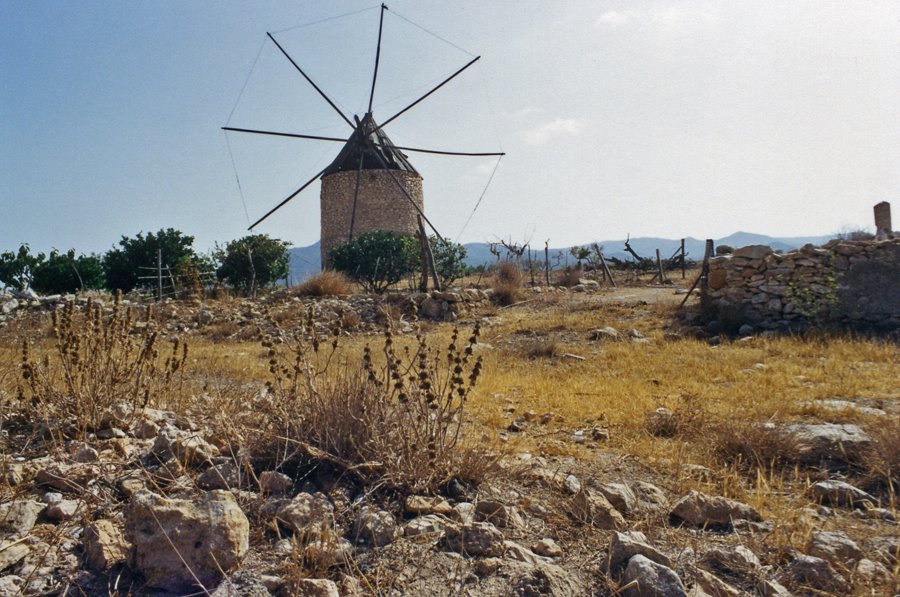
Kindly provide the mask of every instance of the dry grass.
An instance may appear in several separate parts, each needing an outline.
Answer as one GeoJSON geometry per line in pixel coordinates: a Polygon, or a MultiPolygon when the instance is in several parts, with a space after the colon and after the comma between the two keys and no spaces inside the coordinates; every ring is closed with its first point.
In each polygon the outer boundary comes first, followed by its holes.
{"type": "Polygon", "coordinates": [[[523,279],[522,269],[515,264],[508,262],[501,262],[494,275],[492,286],[493,291],[492,300],[497,304],[504,306],[508,306],[520,301],[523,295],[522,287],[523,279]]]}
{"type": "Polygon", "coordinates": [[[317,297],[347,295],[353,292],[354,284],[344,273],[331,270],[325,270],[309,278],[296,288],[296,293],[301,296],[317,297]]]}

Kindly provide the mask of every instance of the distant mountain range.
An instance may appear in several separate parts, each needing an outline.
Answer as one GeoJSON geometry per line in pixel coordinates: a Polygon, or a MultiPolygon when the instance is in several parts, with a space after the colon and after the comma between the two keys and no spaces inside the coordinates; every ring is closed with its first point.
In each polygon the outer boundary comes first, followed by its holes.
{"type": "MultiPolygon", "coordinates": [[[[774,250],[786,251],[800,247],[808,243],[819,246],[834,237],[832,236],[792,237],[775,237],[745,232],[737,232],[728,236],[715,240],[715,245],[730,245],[734,248],[758,244],[770,246],[774,250]]],[[[297,247],[289,249],[290,259],[290,278],[292,284],[298,283],[321,270],[320,247],[319,242],[306,247],[297,247]]],[[[629,240],[631,248],[643,257],[655,257],[655,251],[659,248],[662,258],[669,258],[680,248],[680,239],[670,239],[651,237],[637,237],[629,240]]],[[[467,250],[466,264],[473,266],[493,262],[497,258],[490,253],[489,243],[469,243],[464,245],[467,250]]],[[[632,257],[624,250],[625,239],[598,241],[603,248],[604,256],[624,259],[632,257]]],[[[685,248],[689,259],[701,259],[705,248],[705,240],[688,237],[685,241],[685,248]]],[[[550,249],[551,261],[560,251],[567,256],[569,252],[569,247],[550,249]]],[[[543,247],[536,247],[541,255],[535,259],[542,259],[543,247]]]]}

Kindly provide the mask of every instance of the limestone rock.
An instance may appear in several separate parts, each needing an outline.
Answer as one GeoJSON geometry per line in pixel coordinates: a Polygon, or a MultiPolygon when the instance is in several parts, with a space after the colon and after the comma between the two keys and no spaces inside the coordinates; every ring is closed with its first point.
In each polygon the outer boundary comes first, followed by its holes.
{"type": "Polygon", "coordinates": [[[563,555],[562,549],[560,547],[552,538],[542,538],[535,543],[532,547],[532,551],[541,556],[555,558],[563,555]]]}
{"type": "Polygon", "coordinates": [[[753,508],[740,502],[719,496],[710,496],[694,490],[676,502],[671,510],[670,515],[675,522],[679,522],[689,526],[721,528],[731,528],[734,520],[746,520],[757,522],[762,520],[761,515],[753,508]]]}
{"type": "Polygon", "coordinates": [[[128,546],[121,531],[111,521],[103,519],[88,525],[83,529],[82,540],[84,552],[84,561],[87,568],[99,571],[105,570],[117,563],[126,559],[128,554],[128,546]]]}
{"type": "Polygon", "coordinates": [[[596,329],[590,331],[590,339],[594,341],[615,341],[619,340],[621,336],[618,330],[613,327],[605,327],[596,329]]]}
{"type": "Polygon", "coordinates": [[[241,484],[241,476],[240,471],[233,461],[211,466],[202,473],[197,480],[198,486],[206,490],[239,488],[241,484]]]}
{"type": "Polygon", "coordinates": [[[34,526],[38,516],[45,506],[39,502],[31,500],[15,500],[0,505],[0,534],[7,534],[26,535],[34,526]]]}
{"type": "Polygon", "coordinates": [[[27,545],[21,542],[11,541],[0,541],[0,571],[4,570],[18,563],[31,553],[31,548],[27,545]]]}
{"type": "Polygon", "coordinates": [[[276,512],[277,518],[285,523],[297,536],[312,536],[321,534],[334,526],[334,507],[324,494],[318,493],[313,494],[301,493],[288,502],[280,505],[276,512]]]}
{"type": "Polygon", "coordinates": [[[747,246],[738,248],[733,251],[732,258],[744,258],[754,260],[763,258],[773,253],[773,250],[769,247],[765,245],[749,245],[747,246]]]}
{"type": "Polygon", "coordinates": [[[640,555],[659,564],[671,568],[673,564],[670,558],[649,544],[645,534],[636,530],[627,532],[614,532],[612,536],[609,549],[608,566],[609,570],[615,573],[627,565],[633,556],[640,555]]]}
{"type": "Polygon", "coordinates": [[[505,550],[502,533],[491,523],[483,522],[476,522],[470,525],[453,526],[447,529],[444,540],[448,548],[456,552],[473,556],[492,556],[497,557],[502,556],[505,550]]]}
{"type": "Polygon", "coordinates": [[[358,541],[377,547],[385,546],[393,542],[400,532],[397,524],[392,514],[384,510],[380,510],[369,506],[363,506],[357,515],[354,525],[354,535],[358,541]]]}
{"type": "Polygon", "coordinates": [[[453,506],[453,510],[449,516],[451,519],[464,525],[469,525],[475,522],[475,505],[469,502],[459,502],[453,506]]]}
{"type": "Polygon", "coordinates": [[[749,549],[742,545],[729,547],[714,547],[706,552],[700,560],[701,565],[711,571],[722,573],[728,576],[743,578],[751,577],[763,566],[757,556],[749,549]]]}
{"type": "Polygon", "coordinates": [[[475,516],[477,521],[486,521],[491,523],[498,527],[505,528],[509,527],[514,528],[522,528],[525,526],[522,518],[515,507],[509,506],[497,501],[489,500],[484,500],[478,502],[475,506],[475,516]]]}
{"type": "Polygon", "coordinates": [[[437,515],[430,514],[412,519],[405,525],[403,531],[405,536],[412,537],[422,535],[431,535],[435,537],[439,537],[443,535],[449,523],[447,520],[437,515]]]}
{"type": "Polygon", "coordinates": [[[798,555],[788,566],[786,571],[789,582],[795,585],[810,587],[817,590],[831,593],[846,594],[849,589],[847,582],[832,567],[827,561],[817,557],[805,555],[798,555]]]}
{"type": "Polygon", "coordinates": [[[293,480],[287,475],[283,473],[275,471],[263,471],[259,477],[260,491],[267,494],[273,494],[277,495],[289,493],[293,485],[293,480]]]}
{"type": "Polygon", "coordinates": [[[813,531],[807,546],[807,552],[811,555],[826,560],[834,565],[845,566],[860,559],[862,552],[859,546],[843,532],[813,531]]]}
{"type": "Polygon", "coordinates": [[[405,502],[405,512],[412,514],[436,514],[449,515],[453,510],[449,503],[442,497],[438,496],[431,496],[409,495],[405,502]]]}
{"type": "Polygon", "coordinates": [[[38,484],[56,489],[63,492],[80,493],[99,476],[100,472],[98,466],[91,464],[75,464],[71,465],[60,463],[54,463],[38,471],[35,480],[38,484]]]}
{"type": "Polygon", "coordinates": [[[574,496],[572,500],[573,512],[577,518],[594,526],[601,529],[615,530],[624,528],[625,521],[621,513],[615,509],[603,494],[583,487],[580,492],[574,496]]]}
{"type": "Polygon", "coordinates": [[[870,504],[877,504],[877,499],[871,495],[845,482],[837,480],[826,480],[824,481],[819,481],[810,486],[809,492],[816,500],[826,504],[851,507],[864,505],[867,501],[870,504]]]}
{"type": "Polygon", "coordinates": [[[744,594],[739,590],[733,587],[715,575],[700,568],[692,567],[691,572],[695,585],[690,593],[691,597],[740,597],[744,594]]]}
{"type": "Polygon", "coordinates": [[[55,500],[48,504],[44,512],[45,517],[49,520],[55,522],[59,522],[71,519],[76,513],[79,507],[79,501],[68,499],[55,500]]]}
{"type": "Polygon", "coordinates": [[[665,494],[660,488],[653,484],[645,481],[636,481],[630,486],[637,497],[638,501],[638,509],[649,511],[655,511],[664,509],[669,507],[669,501],[665,494]]]}
{"type": "Polygon", "coordinates": [[[806,462],[815,463],[822,461],[837,461],[842,462],[855,460],[862,456],[871,446],[872,442],[868,435],[858,426],[853,424],[841,424],[826,423],[822,424],[798,424],[788,425],[784,430],[797,442],[801,455],[801,459],[806,462]]]}
{"type": "Polygon", "coordinates": [[[167,427],[160,430],[151,451],[163,460],[173,455],[181,463],[186,466],[201,466],[219,455],[219,450],[214,446],[195,433],[182,431],[174,428],[167,427]]]}
{"type": "Polygon", "coordinates": [[[353,547],[351,543],[331,532],[319,535],[305,546],[304,552],[304,556],[311,564],[325,568],[349,562],[352,556],[353,551],[353,547]]]}
{"type": "Polygon", "coordinates": [[[196,588],[197,581],[207,587],[217,585],[223,574],[235,567],[249,548],[249,522],[230,493],[218,489],[204,495],[198,501],[166,499],[147,491],[138,491],[126,509],[126,534],[134,547],[134,563],[145,577],[148,586],[176,592],[196,588]]]}
{"type": "Polygon", "coordinates": [[[603,494],[612,505],[621,513],[625,516],[628,516],[634,512],[637,506],[637,497],[633,491],[624,483],[609,483],[598,486],[598,491],[603,494]]]}
{"type": "Polygon", "coordinates": [[[314,579],[305,578],[295,580],[289,583],[289,589],[288,594],[295,595],[301,595],[305,597],[340,597],[340,593],[335,582],[327,579],[314,579]]]}
{"type": "Polygon", "coordinates": [[[854,579],[863,583],[876,586],[887,584],[891,579],[891,572],[883,564],[869,559],[864,558],[859,560],[854,573],[854,579]]]}
{"type": "Polygon", "coordinates": [[[634,584],[622,592],[623,597],[687,597],[687,592],[681,580],[675,571],[638,554],[632,557],[629,561],[622,580],[622,585],[634,584]]]}

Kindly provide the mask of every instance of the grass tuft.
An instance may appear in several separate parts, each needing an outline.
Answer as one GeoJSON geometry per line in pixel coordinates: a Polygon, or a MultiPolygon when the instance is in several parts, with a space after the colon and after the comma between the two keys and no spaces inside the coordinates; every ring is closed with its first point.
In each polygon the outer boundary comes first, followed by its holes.
{"type": "Polygon", "coordinates": [[[332,270],[325,270],[309,278],[297,287],[297,294],[301,296],[320,297],[327,296],[350,295],[353,291],[353,283],[344,273],[332,270]]]}

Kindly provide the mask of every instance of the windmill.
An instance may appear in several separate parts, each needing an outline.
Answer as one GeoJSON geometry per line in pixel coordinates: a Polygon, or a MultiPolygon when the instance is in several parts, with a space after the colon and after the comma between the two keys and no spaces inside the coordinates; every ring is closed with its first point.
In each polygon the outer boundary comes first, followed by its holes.
{"type": "MultiPolygon", "coordinates": [[[[270,32],[268,37],[291,64],[352,130],[348,138],[331,137],[222,126],[226,131],[342,143],[343,147],[332,162],[252,224],[249,229],[253,229],[319,179],[322,183],[320,196],[321,210],[321,254],[323,268],[328,266],[330,251],[364,232],[383,230],[419,236],[428,263],[430,250],[425,232],[425,223],[442,242],[446,242],[425,214],[421,176],[409,161],[406,152],[459,156],[503,156],[504,152],[466,152],[429,149],[394,145],[384,130],[386,126],[422,102],[479,60],[477,56],[394,115],[379,123],[372,112],[380,58],[384,17],[388,7],[382,3],[372,80],[366,113],[361,118],[355,114],[351,120],[307,74],[270,32]]],[[[432,276],[437,281],[431,264],[432,276]]]]}

